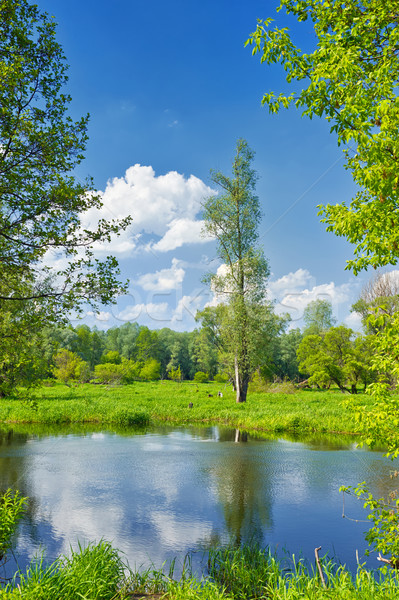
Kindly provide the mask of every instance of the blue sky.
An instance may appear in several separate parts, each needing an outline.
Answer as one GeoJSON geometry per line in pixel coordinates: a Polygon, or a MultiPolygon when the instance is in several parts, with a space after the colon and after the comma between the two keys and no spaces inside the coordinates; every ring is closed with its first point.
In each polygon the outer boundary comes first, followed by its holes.
{"type": "MultiPolygon", "coordinates": [[[[233,0],[180,0],[141,2],[134,0],[38,0],[39,7],[55,17],[58,27],[57,39],[63,46],[70,67],[68,90],[72,97],[71,113],[74,118],[91,113],[86,159],[77,172],[78,177],[92,176],[96,187],[104,196],[103,216],[110,218],[132,214],[133,226],[107,248],[97,248],[99,256],[112,253],[120,260],[123,276],[130,279],[130,292],[113,307],[105,307],[99,315],[87,314],[84,322],[104,328],[131,320],[156,328],[193,329],[195,312],[213,299],[200,280],[206,271],[217,269],[214,242],[201,239],[201,200],[211,193],[210,168],[229,173],[237,138],[245,138],[256,153],[254,166],[259,175],[258,194],[264,214],[259,235],[272,272],[269,283],[270,295],[276,299],[276,310],[291,313],[294,326],[300,325],[305,303],[318,297],[331,299],[337,320],[355,326],[359,323],[349,312],[369,274],[356,278],[344,268],[353,251],[346,241],[326,232],[317,215],[317,204],[347,201],[355,194],[350,174],[344,170],[342,155],[326,122],[306,119],[293,109],[273,116],[260,104],[264,92],[289,90],[281,68],[263,66],[244,44],[260,18],[276,17],[278,23],[291,27],[298,46],[309,50],[315,41],[310,22],[298,24],[275,12],[276,0],[233,0]]],[[[86,223],[97,218],[92,214],[84,217],[86,223]]]]}

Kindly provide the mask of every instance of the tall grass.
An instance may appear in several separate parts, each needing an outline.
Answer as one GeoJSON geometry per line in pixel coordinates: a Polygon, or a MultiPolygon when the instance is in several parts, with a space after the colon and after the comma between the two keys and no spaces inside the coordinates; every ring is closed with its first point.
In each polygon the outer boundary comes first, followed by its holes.
{"type": "Polygon", "coordinates": [[[143,571],[129,572],[116,551],[106,541],[77,550],[69,557],[62,557],[46,568],[41,560],[32,565],[24,575],[20,575],[19,585],[14,581],[0,592],[1,598],[5,600],[124,600],[140,598],[174,600],[296,600],[396,600],[399,596],[399,585],[395,573],[384,568],[378,574],[365,570],[361,565],[354,576],[343,566],[337,567],[330,561],[321,561],[327,588],[323,587],[316,570],[293,558],[288,563],[282,564],[266,549],[251,547],[216,549],[209,551],[206,572],[199,578],[194,577],[190,569],[185,569],[178,580],[173,579],[173,562],[168,572],[151,568],[143,571]]]}
{"type": "Polygon", "coordinates": [[[89,545],[85,548],[80,547],[78,551],[72,553],[70,557],[63,556],[49,566],[45,566],[42,559],[32,564],[25,574],[18,573],[19,583],[16,578],[12,583],[7,585],[1,597],[5,600],[20,598],[24,600],[110,600],[126,597],[125,591],[125,567],[117,551],[113,549],[109,543],[103,541],[98,544],[89,545]]]}

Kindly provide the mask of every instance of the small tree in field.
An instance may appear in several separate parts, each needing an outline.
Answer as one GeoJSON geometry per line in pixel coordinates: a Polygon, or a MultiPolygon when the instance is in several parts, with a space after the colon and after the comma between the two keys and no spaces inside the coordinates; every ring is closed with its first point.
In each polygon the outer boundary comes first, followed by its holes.
{"type": "Polygon", "coordinates": [[[182,380],[182,374],[180,366],[176,367],[178,368],[173,368],[168,371],[168,375],[169,379],[170,379],[177,382],[181,382],[182,380]]]}
{"type": "Polygon", "coordinates": [[[53,358],[55,365],[53,369],[53,373],[56,378],[69,386],[69,382],[83,382],[88,381],[90,374],[90,370],[89,365],[73,352],[65,349],[60,349],[53,358]]]}
{"type": "Polygon", "coordinates": [[[226,308],[220,314],[220,336],[225,358],[230,364],[233,371],[237,402],[245,402],[250,378],[257,366],[260,350],[258,333],[262,326],[263,316],[270,310],[266,300],[266,281],[269,274],[268,264],[258,243],[258,227],[261,217],[258,197],[255,194],[257,175],[251,166],[254,156],[246,141],[241,139],[237,143],[236,152],[232,166],[232,176],[229,177],[220,172],[211,172],[212,181],[221,189],[220,195],[209,197],[204,204],[204,233],[216,239],[218,256],[224,264],[217,274],[210,275],[208,280],[215,293],[219,295],[226,308]]]}

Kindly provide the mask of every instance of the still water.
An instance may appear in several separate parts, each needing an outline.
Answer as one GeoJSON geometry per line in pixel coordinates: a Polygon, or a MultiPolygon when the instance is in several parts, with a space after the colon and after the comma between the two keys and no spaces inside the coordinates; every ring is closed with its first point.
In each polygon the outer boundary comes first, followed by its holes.
{"type": "MultiPolygon", "coordinates": [[[[16,558],[23,569],[31,558],[44,550],[49,561],[78,544],[105,538],[121,550],[132,567],[156,565],[175,557],[181,562],[186,553],[194,551],[197,557],[209,546],[253,540],[276,549],[280,555],[285,552],[313,560],[315,546],[322,546],[321,554],[327,553],[352,569],[356,568],[356,548],[362,561],[366,545],[362,534],[369,525],[342,517],[343,505],[339,485],[353,485],[365,480],[379,497],[388,493],[394,485],[388,474],[395,466],[380,453],[357,449],[351,440],[290,441],[283,439],[263,439],[237,435],[235,430],[214,427],[202,428],[189,427],[175,428],[160,427],[141,431],[108,432],[104,431],[60,431],[28,433],[2,432],[0,449],[0,488],[14,487],[30,497],[29,510],[19,530],[16,547],[16,558]]],[[[352,519],[366,519],[361,504],[349,498],[345,500],[345,513],[352,519]]],[[[373,555],[366,563],[371,567],[379,567],[373,555]]]]}

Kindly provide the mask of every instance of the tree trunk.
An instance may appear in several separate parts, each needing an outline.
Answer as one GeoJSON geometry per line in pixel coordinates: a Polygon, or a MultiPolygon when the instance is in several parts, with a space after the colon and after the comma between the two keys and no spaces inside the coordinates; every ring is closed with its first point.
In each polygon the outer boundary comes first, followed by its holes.
{"type": "Polygon", "coordinates": [[[238,364],[237,355],[235,358],[235,373],[236,395],[236,402],[239,403],[246,402],[247,393],[249,381],[249,377],[241,373],[238,364]]]}

